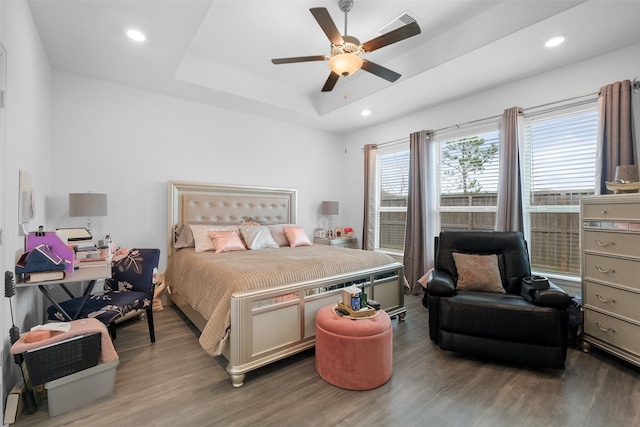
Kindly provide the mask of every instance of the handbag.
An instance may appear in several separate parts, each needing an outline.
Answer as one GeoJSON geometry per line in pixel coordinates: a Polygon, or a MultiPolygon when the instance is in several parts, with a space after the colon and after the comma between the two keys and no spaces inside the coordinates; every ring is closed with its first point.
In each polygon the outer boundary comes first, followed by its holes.
{"type": "Polygon", "coordinates": [[[20,274],[40,272],[50,271],[65,270],[67,266],[66,262],[48,246],[42,244],[35,247],[22,255],[16,265],[15,272],[16,274],[20,274]]]}

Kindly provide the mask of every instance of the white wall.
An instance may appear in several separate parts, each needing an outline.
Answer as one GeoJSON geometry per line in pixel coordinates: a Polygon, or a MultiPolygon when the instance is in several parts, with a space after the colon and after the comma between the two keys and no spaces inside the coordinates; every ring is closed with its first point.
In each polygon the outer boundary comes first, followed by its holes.
{"type": "MultiPolygon", "coordinates": [[[[408,137],[410,133],[425,129],[439,129],[459,124],[502,114],[504,109],[517,106],[529,108],[574,97],[597,92],[603,85],[626,79],[632,79],[640,75],[640,43],[623,49],[549,72],[528,78],[426,110],[421,111],[403,118],[348,135],[346,143],[348,154],[344,155],[343,168],[345,174],[343,200],[352,201],[345,212],[344,221],[353,225],[357,235],[361,239],[363,211],[362,201],[363,189],[362,179],[364,166],[363,161],[362,148],[365,144],[372,143],[380,144],[408,137]]],[[[468,84],[473,90],[473,80],[471,75],[468,84]]]]}
{"type": "MultiPolygon", "coordinates": [[[[310,236],[320,218],[319,209],[321,199],[340,200],[345,175],[341,167],[342,144],[335,135],[263,119],[209,106],[146,92],[58,71],[53,73],[53,119],[52,186],[48,203],[48,220],[55,227],[84,225],[84,218],[68,218],[67,196],[71,192],[102,192],[108,194],[108,217],[94,218],[96,233],[110,233],[116,244],[125,247],[144,246],[159,247],[166,253],[167,203],[167,180],[179,180],[275,187],[294,188],[298,190],[298,220],[310,236]]],[[[161,269],[167,259],[162,256],[161,269]]]]}
{"type": "MultiPolygon", "coordinates": [[[[24,240],[18,228],[18,179],[19,169],[25,169],[31,173],[37,208],[35,220],[30,225],[35,228],[39,224],[45,225],[44,197],[50,192],[50,186],[51,96],[51,78],[49,64],[26,1],[2,1],[0,5],[1,14],[0,39],[7,52],[6,157],[3,162],[5,183],[4,216],[4,248],[3,269],[13,270],[17,255],[23,252],[24,240]]],[[[2,354],[3,368],[1,389],[5,392],[13,385],[19,371],[9,353],[9,338],[8,331],[11,326],[8,299],[2,297],[2,354]]],[[[37,313],[33,309],[42,299],[36,290],[18,290],[17,295],[12,299],[16,324],[24,331],[35,324],[37,313]]]]}

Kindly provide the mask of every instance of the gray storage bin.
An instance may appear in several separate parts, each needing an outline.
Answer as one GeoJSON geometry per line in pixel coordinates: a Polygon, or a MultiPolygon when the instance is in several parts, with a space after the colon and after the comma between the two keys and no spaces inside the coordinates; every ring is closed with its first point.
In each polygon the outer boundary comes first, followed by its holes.
{"type": "Polygon", "coordinates": [[[119,358],[113,361],[106,363],[99,363],[97,366],[45,383],[45,389],[47,390],[48,408],[49,416],[55,416],[87,404],[104,397],[107,397],[115,392],[115,385],[116,369],[119,362],[119,358]]]}

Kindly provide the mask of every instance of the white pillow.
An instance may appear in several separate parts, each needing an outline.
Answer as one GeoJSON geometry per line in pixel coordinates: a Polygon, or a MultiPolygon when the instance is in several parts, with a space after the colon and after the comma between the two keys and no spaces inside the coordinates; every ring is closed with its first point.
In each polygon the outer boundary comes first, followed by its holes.
{"type": "Polygon", "coordinates": [[[191,228],[195,244],[195,251],[198,252],[211,251],[216,250],[213,243],[207,232],[210,231],[238,231],[238,226],[234,225],[229,225],[225,226],[221,225],[205,224],[189,224],[190,229],[191,228]]]}
{"type": "Polygon", "coordinates": [[[268,227],[264,226],[243,226],[245,225],[239,227],[241,235],[245,243],[246,247],[250,250],[256,250],[266,248],[278,248],[279,246],[273,238],[268,227]]]}

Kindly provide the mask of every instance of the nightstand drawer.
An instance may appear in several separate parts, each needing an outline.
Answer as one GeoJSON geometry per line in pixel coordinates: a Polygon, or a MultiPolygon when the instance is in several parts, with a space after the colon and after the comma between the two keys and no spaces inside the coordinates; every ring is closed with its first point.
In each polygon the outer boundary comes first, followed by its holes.
{"type": "Polygon", "coordinates": [[[583,245],[585,251],[599,252],[621,256],[634,256],[636,257],[640,255],[640,234],[590,231],[585,231],[584,234],[585,237],[583,245]]]}
{"type": "Polygon", "coordinates": [[[640,312],[637,307],[640,307],[640,294],[638,294],[620,289],[599,284],[587,281],[585,285],[584,305],[592,306],[601,310],[605,311],[640,322],[640,312]]]}
{"type": "Polygon", "coordinates": [[[608,204],[584,204],[584,211],[583,220],[638,220],[638,212],[640,212],[640,202],[636,203],[632,203],[618,204],[614,203],[608,204]]]}
{"type": "Polygon", "coordinates": [[[636,354],[640,354],[640,341],[638,338],[640,335],[640,326],[587,309],[585,309],[584,316],[584,330],[585,334],[592,336],[610,344],[636,354]]]}
{"type": "Polygon", "coordinates": [[[583,256],[585,261],[583,266],[585,279],[591,279],[621,285],[640,290],[640,262],[632,260],[587,253],[583,256]]]}
{"type": "Polygon", "coordinates": [[[347,237],[345,238],[335,238],[331,239],[325,238],[314,238],[314,244],[319,244],[354,249],[358,249],[358,239],[354,237],[347,237]]]}

